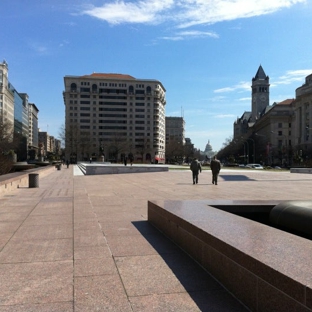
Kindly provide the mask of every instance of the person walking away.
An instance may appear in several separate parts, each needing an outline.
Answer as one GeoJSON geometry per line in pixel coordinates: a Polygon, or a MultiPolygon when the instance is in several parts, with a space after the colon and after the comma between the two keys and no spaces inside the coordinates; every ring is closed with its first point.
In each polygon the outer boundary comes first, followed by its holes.
{"type": "Polygon", "coordinates": [[[198,158],[194,158],[191,163],[190,168],[192,172],[193,185],[194,183],[198,184],[198,178],[199,172],[203,171],[202,170],[200,162],[196,159],[198,158]]]}
{"type": "Polygon", "coordinates": [[[215,155],[211,161],[210,166],[212,173],[212,184],[218,185],[217,184],[218,176],[221,169],[221,164],[219,160],[218,160],[215,155]]]}
{"type": "Polygon", "coordinates": [[[124,165],[127,166],[127,158],[128,160],[127,156],[124,156],[124,165]]]}
{"type": "Polygon", "coordinates": [[[128,157],[131,165],[132,166],[134,158],[132,153],[129,153],[128,157]]]}

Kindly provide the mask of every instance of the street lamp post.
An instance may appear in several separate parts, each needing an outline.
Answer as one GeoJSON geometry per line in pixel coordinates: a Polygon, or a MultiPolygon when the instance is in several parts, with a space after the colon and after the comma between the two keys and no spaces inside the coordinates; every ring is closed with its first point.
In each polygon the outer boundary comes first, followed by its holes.
{"type": "Polygon", "coordinates": [[[271,165],[272,162],[271,157],[271,143],[267,140],[267,136],[265,135],[260,134],[256,133],[255,134],[256,136],[263,137],[266,139],[266,152],[267,164],[271,165]]]}
{"type": "MultiPolygon", "coordinates": [[[[286,135],[277,133],[273,131],[271,131],[271,133],[276,134],[279,136],[282,136],[284,138],[285,142],[286,160],[287,165],[289,162],[289,157],[288,142],[287,144],[288,137],[286,135]]],[[[281,162],[283,166],[284,152],[284,147],[283,140],[282,138],[281,153],[282,157],[282,161],[281,162]]]]}
{"type": "MultiPolygon", "coordinates": [[[[244,145],[246,142],[247,148],[247,159],[249,163],[250,154],[249,156],[249,147],[248,140],[249,140],[253,142],[253,163],[255,163],[255,142],[254,140],[250,138],[246,138],[246,140],[244,137],[240,137],[244,140],[245,140],[244,145]]],[[[245,145],[244,146],[245,148],[245,145]]]]}
{"type": "Polygon", "coordinates": [[[255,141],[253,139],[249,138],[246,140],[251,140],[253,143],[253,163],[255,163],[255,141]]]}
{"type": "Polygon", "coordinates": [[[247,141],[245,141],[243,142],[244,150],[244,164],[247,164],[249,161],[249,146],[247,141]],[[247,148],[247,152],[246,150],[245,145],[246,143],[247,148]],[[245,160],[247,159],[248,161],[245,160]]]}

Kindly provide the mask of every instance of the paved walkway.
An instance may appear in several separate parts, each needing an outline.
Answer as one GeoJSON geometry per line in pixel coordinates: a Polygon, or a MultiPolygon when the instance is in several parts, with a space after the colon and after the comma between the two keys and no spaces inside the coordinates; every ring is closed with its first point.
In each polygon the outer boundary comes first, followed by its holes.
{"type": "Polygon", "coordinates": [[[20,188],[0,197],[0,312],[73,311],[162,311],[247,311],[244,307],[238,302],[210,276],[180,250],[147,222],[147,200],[170,199],[290,199],[311,199],[312,175],[281,172],[222,170],[218,186],[211,185],[211,171],[205,171],[199,175],[199,185],[192,185],[191,172],[178,170],[160,173],[149,173],[89,176],[74,175],[75,171],[72,166],[68,169],[57,170],[39,180],[39,188],[20,188]]]}

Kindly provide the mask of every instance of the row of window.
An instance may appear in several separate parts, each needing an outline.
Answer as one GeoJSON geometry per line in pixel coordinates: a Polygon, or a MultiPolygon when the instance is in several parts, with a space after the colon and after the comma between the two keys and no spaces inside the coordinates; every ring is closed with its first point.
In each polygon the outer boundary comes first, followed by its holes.
{"type": "MultiPolygon", "coordinates": [[[[104,108],[100,107],[99,110],[100,111],[127,111],[127,109],[125,108],[119,108],[115,106],[116,107],[110,108],[104,108]]],[[[90,107],[86,107],[82,106],[81,108],[80,106],[80,110],[90,110],[90,107]]],[[[145,112],[145,109],[135,109],[135,112],[145,112]]],[[[72,110],[78,110],[78,108],[76,107],[70,106],[69,109],[72,110]]],[[[144,107],[144,105],[140,105],[140,103],[136,103],[135,107],[136,106],[140,107],[144,107]]],[[[125,104],[121,103],[119,104],[122,106],[126,106],[125,104]]],[[[156,110],[154,110],[154,113],[156,114],[159,112],[156,110]]],[[[95,109],[97,108],[93,107],[93,111],[97,110],[95,109]]],[[[86,105],[89,103],[80,103],[86,105]]],[[[132,108],[130,108],[129,111],[132,112],[132,108]]],[[[147,112],[150,112],[150,109],[147,109],[147,112]]],[[[112,105],[108,104],[106,105],[110,106],[112,105]]]]}
{"type": "MultiPolygon", "coordinates": [[[[100,109],[100,111],[115,112],[127,112],[127,109],[119,108],[120,109],[113,108],[115,109],[109,108],[105,108],[107,109],[100,109]]],[[[103,114],[98,114],[98,116],[95,112],[93,115],[93,117],[98,117],[96,116],[103,117],[107,116],[114,117],[127,117],[127,115],[125,114],[116,115],[116,116],[112,114],[111,115],[103,114]]],[[[82,107],[82,109],[80,110],[86,111],[90,111],[90,108],[88,107],[82,107]]],[[[80,113],[80,116],[89,116],[92,114],[88,113],[80,113]]],[[[135,112],[145,112],[145,110],[143,109],[135,109],[135,112]]],[[[70,112],[70,116],[73,116],[72,112],[71,114],[70,112]]],[[[130,112],[132,112],[132,109],[130,109],[130,112]]],[[[77,113],[75,113],[75,116],[77,116],[77,113]]],[[[149,110],[148,111],[149,113],[149,110]]]]}
{"type": "MultiPolygon", "coordinates": [[[[121,87],[125,87],[128,85],[124,83],[120,83],[116,84],[118,83],[106,82],[100,82],[99,85],[101,86],[118,87],[116,86],[121,87]]],[[[90,82],[88,81],[82,81],[81,80],[80,85],[85,86],[89,86],[90,84],[90,82]]],[[[136,84],[136,88],[145,88],[145,85],[143,84],[136,84]]],[[[157,89],[158,87],[156,84],[155,88],[157,89]]],[[[73,84],[70,85],[73,86],[73,84]]]]}
{"type": "MultiPolygon", "coordinates": [[[[86,86],[90,86],[90,82],[81,82],[80,92],[90,92],[90,88],[86,86]]],[[[116,93],[122,92],[126,93],[128,89],[104,89],[100,88],[99,91],[102,92],[118,92],[116,93]]],[[[136,95],[137,94],[144,94],[145,92],[144,88],[145,90],[144,84],[136,84],[136,88],[139,89],[144,89],[142,90],[135,90],[136,95]]],[[[101,86],[108,87],[117,87],[117,83],[100,83],[99,85],[101,86]]],[[[70,86],[70,91],[73,92],[77,92],[77,84],[73,82],[70,86]]],[[[97,84],[92,84],[91,88],[93,92],[96,92],[98,88],[97,84]]],[[[131,84],[128,88],[129,93],[134,93],[134,88],[131,84]]],[[[151,93],[152,89],[149,85],[148,87],[147,85],[146,90],[147,93],[151,93]]],[[[119,84],[119,87],[126,87],[126,85],[124,84],[119,84]]]]}
{"type": "MultiPolygon", "coordinates": [[[[100,123],[127,123],[127,120],[116,121],[114,120],[97,120],[99,121],[93,120],[93,124],[100,123]]],[[[150,125],[151,123],[149,120],[145,122],[144,120],[135,120],[134,124],[141,125],[146,125],[144,124],[150,125]]],[[[83,123],[91,123],[91,120],[89,119],[80,119],[80,122],[83,123]]],[[[92,117],[88,114],[80,114],[80,117],[92,117]]],[[[71,112],[70,116],[73,117],[77,117],[77,113],[73,114],[71,112]]],[[[70,122],[77,122],[77,119],[70,119],[70,122]]],[[[133,124],[133,121],[131,120],[130,119],[129,124],[133,124]]],[[[101,117],[111,117],[110,115],[108,116],[104,116],[104,115],[101,117]]],[[[154,125],[158,125],[156,124],[154,123],[154,125]]]]}

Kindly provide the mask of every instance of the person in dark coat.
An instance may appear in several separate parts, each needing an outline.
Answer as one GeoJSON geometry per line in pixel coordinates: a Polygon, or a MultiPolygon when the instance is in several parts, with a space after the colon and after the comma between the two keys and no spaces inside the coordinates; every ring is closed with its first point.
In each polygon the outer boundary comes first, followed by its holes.
{"type": "Polygon", "coordinates": [[[212,184],[218,185],[217,184],[218,176],[221,169],[221,164],[219,160],[218,160],[215,155],[211,161],[210,166],[212,173],[212,184]]]}
{"type": "Polygon", "coordinates": [[[128,156],[131,166],[132,166],[134,158],[133,154],[131,153],[130,152],[128,156]]]}
{"type": "Polygon", "coordinates": [[[198,158],[194,158],[191,163],[190,168],[192,172],[193,185],[194,183],[198,184],[198,178],[199,172],[203,171],[202,170],[200,162],[196,159],[198,158]]]}

